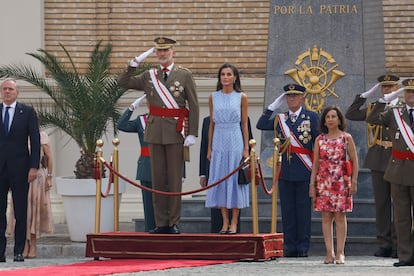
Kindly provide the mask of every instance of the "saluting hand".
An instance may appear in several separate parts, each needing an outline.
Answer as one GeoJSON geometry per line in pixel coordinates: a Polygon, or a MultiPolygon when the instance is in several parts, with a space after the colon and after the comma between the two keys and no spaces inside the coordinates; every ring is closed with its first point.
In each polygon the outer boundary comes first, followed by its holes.
{"type": "Polygon", "coordinates": [[[136,99],[130,106],[130,110],[132,111],[138,107],[142,101],[146,98],[146,94],[144,94],[144,95],[136,99]]]}
{"type": "Polygon", "coordinates": [[[373,97],[377,92],[379,95],[380,87],[380,83],[378,83],[375,85],[367,91],[361,94],[360,97],[363,98],[367,99],[368,98],[373,97]]]}
{"type": "Polygon", "coordinates": [[[151,48],[145,52],[136,57],[132,60],[131,59],[130,66],[132,67],[136,67],[150,55],[154,51],[154,47],[151,48]]]}

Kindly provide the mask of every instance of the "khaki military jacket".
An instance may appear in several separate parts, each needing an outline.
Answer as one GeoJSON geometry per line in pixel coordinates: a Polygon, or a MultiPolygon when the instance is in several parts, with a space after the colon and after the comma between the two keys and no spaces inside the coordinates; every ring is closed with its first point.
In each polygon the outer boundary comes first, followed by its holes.
{"type": "MultiPolygon", "coordinates": [[[[195,82],[190,71],[180,66],[174,65],[166,82],[163,79],[163,74],[160,67],[157,68],[157,77],[166,87],[173,96],[179,107],[183,108],[185,107],[189,109],[189,127],[188,134],[198,136],[199,114],[199,108],[195,82]]],[[[144,139],[146,143],[161,144],[166,144],[183,143],[184,138],[181,133],[176,131],[177,120],[175,118],[155,116],[150,115],[147,120],[144,139]]],[[[156,91],[151,79],[149,71],[146,71],[137,76],[133,76],[134,72],[137,68],[128,66],[127,70],[122,74],[118,80],[119,86],[129,89],[143,90],[146,95],[146,99],[149,105],[157,107],[166,107],[156,91]]]]}
{"type": "MultiPolygon", "coordinates": [[[[409,115],[404,104],[396,106],[398,107],[390,108],[384,112],[385,104],[377,102],[372,111],[367,118],[367,123],[382,125],[390,128],[393,146],[394,150],[405,152],[410,152],[395,119],[393,111],[394,108],[400,108],[403,120],[409,124],[410,124],[409,115]]],[[[384,179],[393,184],[397,184],[407,186],[414,186],[414,160],[405,160],[397,159],[391,156],[384,175],[384,179]]],[[[413,131],[414,129],[414,124],[410,126],[413,131]]]]}
{"type": "MultiPolygon", "coordinates": [[[[391,156],[391,148],[382,146],[383,145],[374,144],[373,146],[369,147],[364,161],[363,167],[368,168],[375,171],[385,172],[388,162],[391,156]]],[[[363,107],[366,101],[366,98],[361,98],[359,94],[355,97],[354,101],[348,109],[345,115],[347,119],[354,121],[366,121],[367,115],[367,106],[363,107]]],[[[391,135],[389,127],[380,127],[377,137],[372,137],[377,140],[375,141],[382,142],[391,142],[391,135]]],[[[371,103],[372,108],[375,105],[371,103]]],[[[370,135],[374,136],[374,132],[370,135]]]]}

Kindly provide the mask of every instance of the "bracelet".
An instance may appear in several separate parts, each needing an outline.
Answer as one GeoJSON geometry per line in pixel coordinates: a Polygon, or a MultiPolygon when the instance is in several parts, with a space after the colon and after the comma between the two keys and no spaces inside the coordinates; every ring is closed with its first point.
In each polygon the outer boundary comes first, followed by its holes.
{"type": "Polygon", "coordinates": [[[49,174],[48,172],[47,177],[52,177],[53,176],[50,172],[49,174]]]}

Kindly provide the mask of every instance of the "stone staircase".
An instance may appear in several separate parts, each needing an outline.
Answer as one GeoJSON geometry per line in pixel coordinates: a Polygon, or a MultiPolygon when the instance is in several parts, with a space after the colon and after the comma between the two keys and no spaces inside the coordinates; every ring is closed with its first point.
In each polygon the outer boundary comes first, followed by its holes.
{"type": "MultiPolygon", "coordinates": [[[[363,169],[359,172],[358,187],[358,191],[356,196],[354,196],[354,207],[352,212],[347,214],[348,228],[347,242],[346,247],[347,255],[372,255],[376,248],[375,209],[371,181],[369,171],[363,169]]],[[[205,200],[203,196],[196,195],[191,198],[183,200],[181,215],[180,228],[182,232],[189,233],[209,233],[210,229],[210,210],[204,207],[205,200]]],[[[259,233],[269,233],[271,221],[271,196],[265,194],[262,188],[258,188],[259,233]]],[[[311,232],[312,238],[310,254],[317,255],[323,255],[325,251],[321,227],[321,217],[320,212],[313,212],[311,232]]],[[[252,233],[252,212],[251,208],[241,209],[241,233],[252,233]]],[[[143,219],[135,219],[135,231],[144,231],[143,219]]],[[[283,232],[283,227],[281,220],[280,207],[278,206],[277,232],[283,232]]],[[[270,178],[265,181],[270,184],[270,178]]]]}

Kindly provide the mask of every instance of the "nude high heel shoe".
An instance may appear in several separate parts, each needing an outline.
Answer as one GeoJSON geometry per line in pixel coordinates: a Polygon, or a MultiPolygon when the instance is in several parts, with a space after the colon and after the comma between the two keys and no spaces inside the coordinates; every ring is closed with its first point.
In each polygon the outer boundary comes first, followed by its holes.
{"type": "Polygon", "coordinates": [[[345,264],[345,258],[344,254],[340,254],[336,259],[336,264],[345,264]]]}

